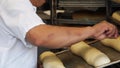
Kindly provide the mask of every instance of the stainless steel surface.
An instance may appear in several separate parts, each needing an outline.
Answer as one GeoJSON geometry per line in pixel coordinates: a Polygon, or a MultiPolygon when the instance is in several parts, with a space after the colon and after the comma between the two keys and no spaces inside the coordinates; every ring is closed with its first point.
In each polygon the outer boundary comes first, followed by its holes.
{"type": "MultiPolygon", "coordinates": [[[[94,68],[96,67],[94,67],[88,64],[80,57],[73,54],[68,50],[64,52],[58,54],[58,56],[62,61],[64,64],[66,68],[94,68]]],[[[111,62],[108,64],[103,65],[95,68],[99,68],[102,68],[109,65],[120,62],[120,52],[117,51],[111,48],[107,47],[103,45],[99,42],[97,42],[93,44],[90,45],[98,49],[104,53],[110,58],[111,62]]]]}

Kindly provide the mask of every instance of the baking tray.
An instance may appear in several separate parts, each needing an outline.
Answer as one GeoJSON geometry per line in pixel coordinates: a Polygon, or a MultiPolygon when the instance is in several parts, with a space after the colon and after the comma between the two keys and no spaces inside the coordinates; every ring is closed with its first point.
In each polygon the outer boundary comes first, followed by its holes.
{"type": "Polygon", "coordinates": [[[74,55],[74,54],[69,51],[71,50],[66,50],[57,54],[57,55],[61,60],[65,66],[67,68],[103,68],[110,65],[120,62],[120,52],[117,51],[109,47],[107,47],[103,45],[99,42],[97,42],[93,44],[90,45],[98,49],[104,53],[110,58],[111,62],[107,64],[99,66],[100,67],[94,67],[90,65],[85,61],[84,62],[84,58],[83,60],[80,56],[74,55]]]}

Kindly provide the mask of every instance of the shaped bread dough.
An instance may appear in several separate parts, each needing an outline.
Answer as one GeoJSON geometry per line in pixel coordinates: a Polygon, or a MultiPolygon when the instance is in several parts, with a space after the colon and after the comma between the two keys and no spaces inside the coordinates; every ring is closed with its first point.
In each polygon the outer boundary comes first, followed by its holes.
{"type": "Polygon", "coordinates": [[[41,57],[39,57],[43,64],[43,68],[65,68],[62,62],[56,55],[55,53],[54,55],[54,53],[50,51],[45,51],[47,52],[43,52],[40,56],[41,57]]]}
{"type": "Polygon", "coordinates": [[[113,2],[120,3],[120,0],[112,0],[113,2]]]}
{"type": "Polygon", "coordinates": [[[89,64],[96,67],[97,66],[99,66],[110,62],[110,59],[106,56],[108,55],[106,55],[97,49],[93,47],[89,46],[89,45],[82,41],[82,42],[77,43],[71,46],[71,48],[70,48],[72,53],[76,54],[76,55],[80,56],[89,64]]]}
{"type": "Polygon", "coordinates": [[[120,22],[120,11],[116,11],[112,14],[112,18],[119,22],[120,22]]]}
{"type": "Polygon", "coordinates": [[[108,38],[101,40],[101,43],[107,46],[111,47],[116,50],[119,51],[120,51],[120,35],[118,38],[114,39],[110,39],[108,38]]]}

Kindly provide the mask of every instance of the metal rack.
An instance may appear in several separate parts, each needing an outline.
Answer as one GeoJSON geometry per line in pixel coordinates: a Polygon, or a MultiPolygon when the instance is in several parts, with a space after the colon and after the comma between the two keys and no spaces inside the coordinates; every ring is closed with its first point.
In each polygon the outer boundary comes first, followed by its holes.
{"type": "MultiPolygon", "coordinates": [[[[107,0],[106,3],[106,19],[112,23],[114,23],[116,25],[120,25],[119,23],[116,22],[118,21],[114,21],[111,16],[112,16],[112,13],[116,10],[112,10],[116,7],[119,8],[120,6],[120,4],[110,1],[112,0],[107,0]]],[[[116,9],[119,10],[120,10],[120,9],[116,9]]]]}
{"type": "Polygon", "coordinates": [[[105,19],[109,20],[110,18],[110,16],[112,12],[112,7],[117,7],[115,6],[119,7],[119,4],[117,4],[110,1],[112,0],[51,0],[51,23],[56,25],[63,24],[72,24],[87,25],[91,25],[96,24],[96,22],[100,21],[100,20],[92,22],[87,22],[83,20],[79,20],[67,19],[61,19],[57,18],[57,15],[56,10],[58,9],[65,8],[65,10],[69,13],[71,13],[75,8],[75,10],[80,8],[81,7],[93,8],[102,7],[106,8],[105,11],[106,11],[106,15],[105,19]],[[80,22],[85,22],[85,24],[83,23],[80,22]]]}
{"type": "Polygon", "coordinates": [[[58,3],[59,7],[105,7],[105,3],[104,5],[105,1],[106,0],[76,0],[72,1],[68,0],[63,1],[65,0],[59,0],[59,5],[58,3]]]}

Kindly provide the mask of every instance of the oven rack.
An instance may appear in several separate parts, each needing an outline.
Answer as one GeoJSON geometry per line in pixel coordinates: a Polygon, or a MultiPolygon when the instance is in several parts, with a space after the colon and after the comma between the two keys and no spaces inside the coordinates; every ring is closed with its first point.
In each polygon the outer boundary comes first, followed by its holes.
{"type": "Polygon", "coordinates": [[[105,0],[59,0],[58,2],[58,6],[61,7],[105,7],[105,0]]]}
{"type": "MultiPolygon", "coordinates": [[[[88,7],[86,8],[97,8],[104,7],[105,8],[106,16],[105,14],[105,19],[109,21],[114,8],[115,6],[115,8],[118,7],[119,9],[120,5],[120,4],[115,3],[110,0],[51,0],[50,4],[51,2],[51,17],[50,15],[51,19],[51,24],[56,25],[65,24],[63,23],[68,24],[82,24],[80,23],[85,24],[77,20],[69,19],[70,20],[66,19],[62,19],[58,18],[58,13],[57,15],[56,11],[62,8],[66,11],[66,12],[71,13],[71,11],[73,11],[77,9],[77,10],[81,8],[80,7],[84,8],[88,7]]],[[[85,25],[92,25],[97,23],[92,23],[90,24],[89,22],[86,24],[85,25]]]]}

